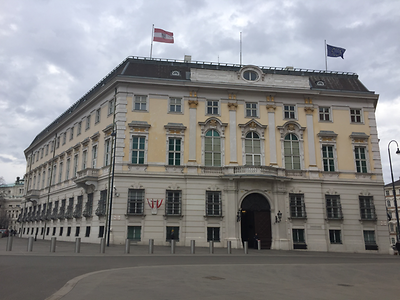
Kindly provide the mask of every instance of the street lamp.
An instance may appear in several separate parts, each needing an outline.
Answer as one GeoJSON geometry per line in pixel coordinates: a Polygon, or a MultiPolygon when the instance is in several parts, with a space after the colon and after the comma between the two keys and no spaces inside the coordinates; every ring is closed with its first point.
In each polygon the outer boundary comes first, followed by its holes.
{"type": "Polygon", "coordinates": [[[396,195],[394,179],[393,174],[391,158],[390,151],[390,144],[393,142],[395,142],[397,146],[396,154],[400,154],[400,150],[397,141],[393,140],[391,140],[388,145],[388,151],[390,167],[392,183],[393,193],[395,209],[396,219],[397,224],[396,237],[396,248],[400,253],[400,247],[399,228],[400,230],[399,218],[397,202],[396,195]]]}

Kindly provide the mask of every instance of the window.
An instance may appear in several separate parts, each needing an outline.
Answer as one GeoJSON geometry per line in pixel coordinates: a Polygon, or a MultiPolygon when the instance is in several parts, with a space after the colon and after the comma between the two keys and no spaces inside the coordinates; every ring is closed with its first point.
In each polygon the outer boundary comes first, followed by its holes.
{"type": "Polygon", "coordinates": [[[325,198],[326,198],[326,202],[327,218],[330,219],[341,219],[343,218],[341,205],[340,200],[340,196],[336,195],[326,195],[325,198]]]}
{"type": "Polygon", "coordinates": [[[71,234],[71,227],[69,227],[71,226],[67,227],[67,236],[70,236],[71,234]]]}
{"type": "Polygon", "coordinates": [[[53,166],[52,178],[52,182],[51,182],[53,186],[56,182],[56,176],[57,166],[55,163],[53,166]]]}
{"type": "Polygon", "coordinates": [[[145,137],[140,137],[134,136],[132,139],[132,164],[144,164],[145,150],[145,137]]]}
{"type": "Polygon", "coordinates": [[[218,115],[219,113],[219,101],[209,100],[207,102],[207,114],[210,115],[218,115]]]}
{"type": "MultiPolygon", "coordinates": [[[[44,148],[42,148],[41,151],[41,158],[43,158],[44,154],[44,148]]],[[[58,137],[58,139],[59,139],[59,138],[58,137]]]]}
{"type": "MultiPolygon", "coordinates": [[[[60,136],[58,136],[57,138],[56,145],[57,150],[60,146],[60,136]]],[[[43,156],[43,148],[42,150],[42,158],[43,156]]]]}
{"type": "Polygon", "coordinates": [[[209,241],[220,242],[220,228],[218,227],[207,227],[207,239],[208,243],[209,241]]]}
{"type": "Polygon", "coordinates": [[[363,231],[365,246],[365,250],[378,250],[378,247],[376,243],[375,236],[375,232],[372,230],[365,230],[363,231]]]}
{"type": "Polygon", "coordinates": [[[352,124],[353,123],[360,123],[362,122],[362,118],[361,109],[350,109],[350,115],[352,124]]]}
{"type": "Polygon", "coordinates": [[[375,220],[376,218],[375,209],[372,196],[359,196],[360,211],[361,219],[364,220],[375,220]]]}
{"type": "Polygon", "coordinates": [[[322,121],[331,121],[330,114],[330,107],[319,107],[319,120],[322,121]]]}
{"type": "MultiPolygon", "coordinates": [[[[49,151],[49,146],[47,143],[46,147],[46,151],[45,155],[47,156],[49,151]]],[[[65,144],[66,136],[65,132],[64,134],[64,143],[62,144],[65,144]]]]}
{"type": "Polygon", "coordinates": [[[58,182],[61,183],[62,181],[63,164],[63,162],[60,162],[59,169],[59,177],[58,182]]]}
{"type": "Polygon", "coordinates": [[[95,119],[95,124],[99,123],[100,122],[100,118],[101,108],[100,108],[96,110],[95,119]]]}
{"type": "Polygon", "coordinates": [[[177,226],[167,226],[166,229],[166,241],[169,241],[174,240],[179,241],[179,227],[177,226]]]}
{"type": "Polygon", "coordinates": [[[65,180],[68,180],[69,179],[70,167],[70,158],[67,158],[66,165],[66,171],[65,180]]]}
{"type": "Polygon", "coordinates": [[[78,166],[78,159],[79,157],[77,153],[74,157],[74,162],[73,173],[73,177],[76,177],[77,176],[78,166]]]}
{"type": "Polygon", "coordinates": [[[78,122],[77,129],[77,135],[80,135],[81,134],[82,122],[78,122]]]}
{"type": "Polygon", "coordinates": [[[45,188],[45,179],[46,171],[43,171],[42,182],[42,188],[45,188]]]}
{"type": "Polygon", "coordinates": [[[90,217],[92,216],[93,208],[93,193],[89,193],[87,196],[87,201],[85,205],[85,208],[83,214],[84,217],[90,217]]]}
{"type": "Polygon", "coordinates": [[[285,168],[287,169],[301,170],[300,161],[300,157],[299,142],[297,136],[291,133],[290,133],[285,136],[284,141],[284,148],[285,168]]]}
{"type": "Polygon", "coordinates": [[[341,230],[329,230],[329,236],[331,245],[332,244],[342,244],[341,235],[341,230]]]}
{"type": "MultiPolygon", "coordinates": [[[[65,131],[63,134],[63,146],[66,142],[67,134],[65,131]]],[[[46,150],[46,154],[47,156],[48,148],[48,144],[46,150]]]]}
{"type": "Polygon", "coordinates": [[[356,169],[357,173],[367,173],[367,165],[366,152],[366,148],[364,147],[355,147],[355,157],[356,169]]]}
{"type": "Polygon", "coordinates": [[[87,165],[87,150],[84,150],[82,154],[82,170],[86,169],[87,165]]]}
{"type": "MultiPolygon", "coordinates": [[[[389,196],[390,192],[391,191],[387,190],[385,192],[386,196],[389,196]]],[[[388,203],[390,203],[389,201],[388,203]]]]}
{"type": "Polygon", "coordinates": [[[80,231],[80,227],[79,226],[77,227],[76,228],[75,236],[78,237],[79,237],[80,231]]]}
{"type": "Polygon", "coordinates": [[[257,103],[246,103],[246,117],[257,117],[258,113],[257,115],[257,103]]]}
{"type": "Polygon", "coordinates": [[[221,166],[221,141],[219,133],[215,130],[208,130],[205,136],[205,165],[208,166],[221,166]]]}
{"type": "Polygon", "coordinates": [[[105,139],[105,151],[104,162],[104,166],[106,166],[110,165],[111,161],[110,162],[111,158],[111,139],[107,139],[106,141],[105,139]]]}
{"type": "Polygon", "coordinates": [[[127,239],[137,241],[141,241],[141,226],[128,226],[127,239]]]}
{"type": "Polygon", "coordinates": [[[181,215],[181,208],[182,192],[180,191],[167,191],[166,194],[166,203],[165,207],[166,211],[166,215],[181,215]]]}
{"type": "Polygon", "coordinates": [[[144,204],[144,199],[145,191],[143,190],[133,189],[129,189],[128,192],[128,214],[137,214],[139,215],[143,214],[144,204]]]}
{"type": "Polygon", "coordinates": [[[115,100],[113,99],[109,101],[108,104],[108,115],[110,115],[114,113],[115,100]]]}
{"type": "Polygon", "coordinates": [[[294,249],[307,249],[307,246],[305,240],[305,233],[304,229],[292,229],[293,239],[293,245],[294,249]]]}
{"type": "Polygon", "coordinates": [[[295,106],[293,105],[284,105],[284,118],[287,119],[295,119],[296,117],[295,110],[295,106]]]}
{"type": "MultiPolygon", "coordinates": [[[[63,227],[60,227],[59,236],[62,236],[63,234],[63,227]]],[[[37,227],[37,229],[38,229],[38,228],[37,227]]]]}
{"type": "Polygon", "coordinates": [[[182,112],[182,99],[180,98],[170,98],[169,101],[170,101],[169,112],[182,112]]]}
{"type": "Polygon", "coordinates": [[[302,194],[289,194],[290,200],[290,207],[291,217],[294,218],[306,218],[306,213],[304,199],[304,195],[302,194]]]}
{"type": "Polygon", "coordinates": [[[256,132],[248,132],[245,138],[245,145],[246,165],[257,165],[257,166],[261,165],[261,142],[259,136],[256,132]]]}
{"type": "Polygon", "coordinates": [[[99,226],[99,232],[98,237],[101,238],[104,236],[104,232],[105,226],[99,226]]]}
{"type": "Polygon", "coordinates": [[[390,232],[394,232],[395,231],[395,227],[393,223],[389,223],[389,230],[390,232]]]}
{"type": "Polygon", "coordinates": [[[85,237],[89,237],[90,235],[91,227],[90,226],[86,226],[86,228],[85,237]]]}
{"type": "Polygon", "coordinates": [[[74,135],[74,127],[71,127],[70,132],[70,140],[72,140],[74,135]]]}
{"type": "Polygon", "coordinates": [[[243,72],[243,77],[245,80],[252,81],[256,81],[259,77],[258,73],[252,70],[248,70],[243,72]]]}
{"type": "Polygon", "coordinates": [[[91,115],[88,115],[86,119],[86,129],[87,131],[90,127],[91,119],[91,115]]]}
{"type": "Polygon", "coordinates": [[[92,168],[96,168],[97,154],[97,145],[93,145],[92,150],[92,168]]]}
{"type": "Polygon", "coordinates": [[[387,200],[387,207],[391,207],[391,201],[389,200],[387,200]]]}
{"type": "Polygon", "coordinates": [[[207,191],[206,194],[206,216],[220,216],[223,214],[222,213],[221,192],[207,191]]]}
{"type": "Polygon", "coordinates": [[[323,165],[324,171],[334,172],[335,171],[334,156],[334,147],[332,146],[323,145],[322,148],[323,165]]]}
{"type": "Polygon", "coordinates": [[[169,138],[168,149],[168,165],[181,165],[181,139],[179,138],[169,138]]]}
{"type": "Polygon", "coordinates": [[[145,111],[147,111],[147,96],[140,95],[136,95],[134,99],[134,110],[145,111]]]}

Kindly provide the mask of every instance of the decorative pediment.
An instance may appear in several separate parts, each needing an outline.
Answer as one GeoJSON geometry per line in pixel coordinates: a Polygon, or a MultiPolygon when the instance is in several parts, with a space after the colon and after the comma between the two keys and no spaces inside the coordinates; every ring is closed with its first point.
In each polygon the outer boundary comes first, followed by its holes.
{"type": "Polygon", "coordinates": [[[259,133],[262,138],[264,138],[264,134],[265,130],[267,127],[267,125],[263,125],[260,123],[255,119],[251,119],[251,120],[244,124],[240,124],[238,125],[241,129],[242,137],[244,138],[248,131],[255,131],[259,133]]]}
{"type": "Polygon", "coordinates": [[[167,130],[167,134],[178,134],[182,135],[186,129],[187,127],[185,126],[181,123],[169,123],[163,127],[167,130]]]}
{"type": "Polygon", "coordinates": [[[300,124],[294,121],[288,121],[282,126],[277,126],[277,128],[280,132],[281,136],[281,139],[283,139],[287,133],[293,133],[299,136],[302,141],[303,137],[303,134],[306,128],[307,127],[304,127],[300,126],[300,124]]]}
{"type": "Polygon", "coordinates": [[[336,140],[337,134],[333,131],[325,131],[321,130],[317,135],[320,139],[320,142],[336,142],[336,140]]]}
{"type": "Polygon", "coordinates": [[[90,140],[89,138],[85,138],[81,143],[83,147],[87,147],[88,144],[90,140]]]}
{"type": "Polygon", "coordinates": [[[133,132],[148,132],[148,130],[152,126],[145,121],[133,121],[128,124],[129,128],[130,126],[130,131],[133,132]]]}
{"type": "Polygon", "coordinates": [[[352,132],[352,134],[350,136],[351,140],[352,138],[353,143],[367,143],[369,138],[369,136],[363,132],[352,132]]]}
{"type": "Polygon", "coordinates": [[[204,134],[206,130],[211,129],[215,129],[219,131],[223,136],[224,134],[225,128],[226,128],[228,124],[226,123],[222,123],[219,119],[214,117],[210,117],[204,122],[199,122],[199,124],[201,127],[202,134],[204,134]]]}
{"type": "Polygon", "coordinates": [[[90,138],[92,141],[93,142],[97,142],[100,136],[100,134],[101,133],[97,132],[90,137],[90,138]]]}
{"type": "Polygon", "coordinates": [[[106,128],[103,129],[103,131],[106,135],[110,135],[112,133],[113,129],[113,124],[109,124],[106,128]]]}

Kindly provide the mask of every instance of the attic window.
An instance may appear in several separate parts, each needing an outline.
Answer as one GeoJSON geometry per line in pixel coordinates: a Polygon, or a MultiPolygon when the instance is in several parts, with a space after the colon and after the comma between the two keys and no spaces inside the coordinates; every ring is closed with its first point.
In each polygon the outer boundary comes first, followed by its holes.
{"type": "Polygon", "coordinates": [[[324,81],[320,80],[319,80],[316,82],[317,86],[325,86],[325,85],[324,81]]]}
{"type": "Polygon", "coordinates": [[[252,81],[256,81],[259,77],[258,73],[252,70],[247,70],[243,72],[243,78],[246,80],[252,81]]]}
{"type": "Polygon", "coordinates": [[[176,70],[175,70],[171,72],[171,75],[174,76],[180,76],[180,72],[176,70]]]}

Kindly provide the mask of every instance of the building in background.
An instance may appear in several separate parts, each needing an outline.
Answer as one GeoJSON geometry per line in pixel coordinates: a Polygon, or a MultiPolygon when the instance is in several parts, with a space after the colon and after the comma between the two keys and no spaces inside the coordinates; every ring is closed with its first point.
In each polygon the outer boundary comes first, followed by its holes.
{"type": "Polygon", "coordinates": [[[15,183],[9,184],[0,184],[0,228],[4,229],[8,229],[18,231],[20,225],[17,221],[20,211],[21,204],[24,199],[24,181],[17,177],[15,183]]]}
{"type": "Polygon", "coordinates": [[[78,236],[85,242],[96,243],[109,232],[110,243],[121,244],[130,239],[146,245],[151,238],[155,245],[166,245],[174,238],[178,245],[189,245],[192,239],[199,246],[206,246],[212,240],[216,247],[241,247],[246,240],[252,247],[256,233],[265,249],[305,249],[313,251],[370,252],[389,253],[389,243],[381,164],[375,115],[378,95],[364,87],[356,74],[285,68],[276,68],[213,63],[193,62],[188,55],[183,61],[129,57],[37,136],[25,151],[27,161],[26,178],[26,205],[20,217],[23,227],[23,236],[38,235],[46,239],[56,236],[60,240],[73,241],[78,236]]]}
{"type": "MultiPolygon", "coordinates": [[[[397,218],[396,217],[396,209],[394,201],[393,190],[393,186],[392,182],[390,183],[385,185],[384,187],[387,212],[389,221],[388,224],[390,238],[390,242],[393,247],[396,245],[397,218]]],[[[396,191],[396,198],[398,205],[400,204],[399,199],[400,201],[400,180],[398,180],[394,182],[396,191]]]]}

